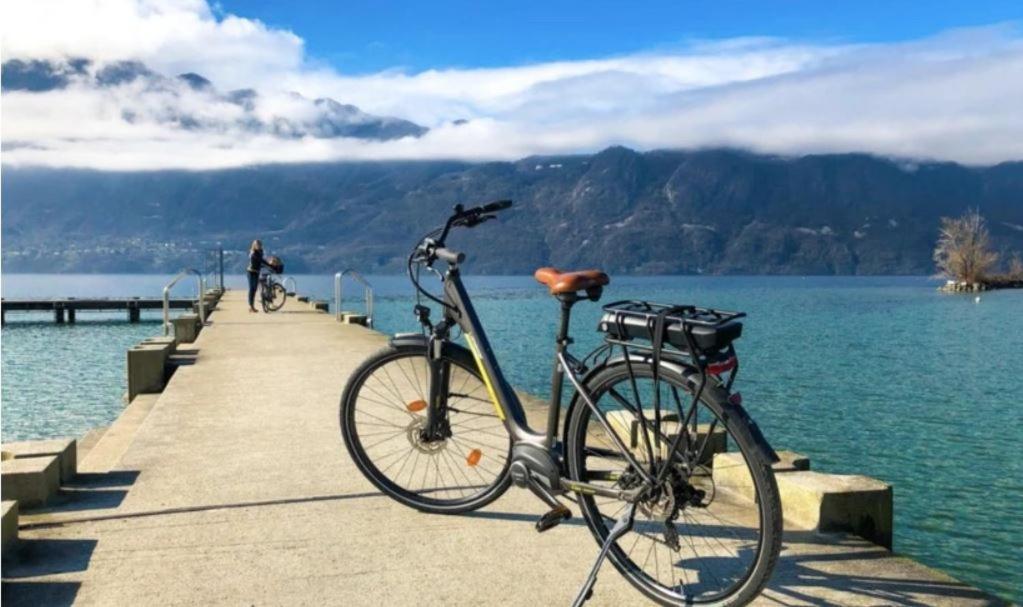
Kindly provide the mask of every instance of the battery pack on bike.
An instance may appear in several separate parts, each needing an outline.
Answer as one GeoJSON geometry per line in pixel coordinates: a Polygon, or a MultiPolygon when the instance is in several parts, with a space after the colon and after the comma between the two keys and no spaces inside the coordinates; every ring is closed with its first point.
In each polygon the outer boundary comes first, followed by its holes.
{"type": "Polygon", "coordinates": [[[656,344],[662,349],[667,345],[670,352],[693,359],[704,365],[709,374],[718,375],[736,369],[738,362],[730,345],[742,335],[743,324],[737,319],[745,317],[745,313],[683,305],[670,305],[634,300],[612,302],[603,307],[604,312],[598,324],[598,330],[606,334],[607,341],[643,350],[653,350],[656,344]],[[657,335],[658,322],[662,325],[661,334],[657,335]],[[651,342],[648,347],[641,342],[651,342]]]}

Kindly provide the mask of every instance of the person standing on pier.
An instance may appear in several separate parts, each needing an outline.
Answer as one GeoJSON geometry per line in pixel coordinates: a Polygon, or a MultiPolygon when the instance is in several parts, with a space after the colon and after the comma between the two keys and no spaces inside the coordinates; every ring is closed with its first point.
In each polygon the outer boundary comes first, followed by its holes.
{"type": "Polygon", "coordinates": [[[251,244],[249,256],[249,264],[247,269],[249,290],[248,293],[249,313],[256,313],[257,311],[254,305],[255,296],[259,281],[260,272],[265,263],[263,257],[263,248],[260,240],[256,239],[251,244]]]}

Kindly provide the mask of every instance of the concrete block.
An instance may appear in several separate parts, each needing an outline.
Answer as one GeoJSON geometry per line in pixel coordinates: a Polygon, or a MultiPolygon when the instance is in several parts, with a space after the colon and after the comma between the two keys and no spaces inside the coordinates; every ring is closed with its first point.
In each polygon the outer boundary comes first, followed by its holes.
{"type": "Polygon", "coordinates": [[[175,338],[172,334],[167,336],[153,336],[145,339],[140,343],[147,344],[154,344],[169,345],[172,352],[176,347],[177,343],[175,338]]]}
{"type": "Polygon", "coordinates": [[[194,342],[198,335],[201,327],[199,316],[195,314],[184,314],[172,320],[175,338],[178,343],[190,343],[194,342]]]}
{"type": "Polygon", "coordinates": [[[865,476],[857,475],[838,475],[807,471],[796,471],[776,475],[786,519],[806,529],[815,529],[822,532],[839,531],[850,532],[891,550],[893,527],[893,493],[891,485],[865,476]]]}
{"type": "Polygon", "coordinates": [[[56,456],[58,459],[61,481],[70,481],[77,472],[77,447],[75,439],[51,439],[49,440],[23,441],[4,444],[2,448],[3,452],[12,454],[15,459],[31,457],[56,456]]]}
{"type": "MultiPolygon", "coordinates": [[[[727,452],[714,455],[713,472],[713,477],[715,485],[718,489],[725,490],[749,500],[753,499],[755,494],[751,477],[740,452],[727,452]]],[[[811,461],[806,456],[790,451],[777,451],[780,461],[773,465],[775,473],[809,470],[811,461]]]]}
{"type": "Polygon", "coordinates": [[[368,317],[364,315],[358,314],[346,314],[343,318],[343,322],[346,324],[355,324],[364,326],[368,326],[368,317]]]}
{"type": "Polygon", "coordinates": [[[310,307],[318,311],[327,312],[329,311],[329,302],[324,300],[310,300],[309,303],[310,307]]]}
{"type": "Polygon", "coordinates": [[[14,546],[18,538],[18,502],[14,500],[3,500],[0,504],[2,507],[2,525],[0,525],[0,549],[5,555],[14,546]]]}
{"type": "Polygon", "coordinates": [[[165,381],[165,366],[170,353],[170,346],[166,344],[147,344],[143,343],[132,348],[127,351],[127,373],[128,399],[129,403],[137,394],[146,393],[154,393],[162,391],[165,381]]]}
{"type": "MultiPolygon", "coordinates": [[[[778,452],[783,461],[776,465],[776,478],[787,527],[825,532],[843,531],[852,533],[891,550],[893,526],[893,491],[889,484],[862,475],[840,475],[820,473],[800,468],[809,465],[808,459],[791,452],[778,452]]],[[[713,472],[716,489],[749,499],[753,497],[752,484],[748,471],[736,452],[716,455],[713,472]]]]}
{"type": "Polygon", "coordinates": [[[39,457],[15,458],[0,462],[0,475],[2,482],[0,489],[4,499],[15,500],[27,507],[41,505],[57,493],[60,480],[60,466],[57,456],[43,456],[39,457]]]}
{"type": "Polygon", "coordinates": [[[310,300],[309,296],[298,296],[297,299],[300,302],[304,303],[308,303],[310,300]]]}
{"type": "MultiPolygon", "coordinates": [[[[646,457],[646,444],[642,436],[642,427],[639,420],[626,410],[608,412],[607,417],[609,424],[615,431],[638,456],[646,457]]],[[[711,432],[704,455],[699,463],[706,465],[711,465],[715,454],[727,450],[727,433],[719,423],[711,432]]],[[[662,430],[666,440],[662,440],[659,457],[666,457],[670,443],[678,433],[679,424],[677,414],[662,414],[662,430]]],[[[710,429],[710,424],[698,424],[696,440],[702,442],[710,429]]],[[[653,422],[653,412],[646,412],[648,422],[653,422]]],[[[654,436],[651,431],[650,438],[651,447],[655,446],[654,436]]]]}

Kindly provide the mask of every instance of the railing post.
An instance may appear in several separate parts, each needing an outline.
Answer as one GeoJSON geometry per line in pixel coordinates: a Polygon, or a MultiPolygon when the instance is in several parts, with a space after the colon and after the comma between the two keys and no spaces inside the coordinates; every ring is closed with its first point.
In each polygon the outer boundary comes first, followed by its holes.
{"type": "Polygon", "coordinates": [[[336,320],[342,321],[343,290],[342,292],[343,276],[350,275],[364,286],[364,294],[366,310],[366,326],[372,329],[373,323],[373,295],[372,288],[368,281],[359,273],[353,269],[350,268],[335,274],[335,289],[334,298],[336,310],[335,313],[336,320]]]}
{"type": "Polygon", "coordinates": [[[222,293],[224,290],[224,251],[221,245],[218,249],[219,288],[222,293]]]}
{"type": "Polygon", "coordinates": [[[373,292],[367,283],[365,289],[365,296],[367,304],[367,322],[368,328],[373,328],[373,292]]]}
{"type": "Polygon", "coordinates": [[[177,281],[180,276],[180,274],[163,288],[162,299],[163,297],[163,306],[162,311],[164,335],[166,336],[170,334],[169,302],[169,295],[170,289],[177,281]]]}
{"type": "Polygon", "coordinates": [[[198,302],[200,322],[205,324],[206,316],[204,299],[205,291],[205,279],[202,273],[195,269],[187,268],[177,274],[163,289],[163,323],[164,335],[169,335],[171,328],[169,313],[169,296],[171,288],[182,278],[188,274],[192,274],[196,276],[198,281],[198,302]]]}
{"type": "Polygon", "coordinates": [[[335,317],[338,322],[343,321],[341,308],[342,296],[342,288],[341,284],[342,282],[343,272],[339,272],[335,274],[334,289],[335,317]]]}
{"type": "Polygon", "coordinates": [[[199,292],[198,297],[200,321],[204,325],[206,320],[205,303],[205,296],[206,290],[205,285],[206,285],[204,276],[200,274],[199,277],[199,292]]]}

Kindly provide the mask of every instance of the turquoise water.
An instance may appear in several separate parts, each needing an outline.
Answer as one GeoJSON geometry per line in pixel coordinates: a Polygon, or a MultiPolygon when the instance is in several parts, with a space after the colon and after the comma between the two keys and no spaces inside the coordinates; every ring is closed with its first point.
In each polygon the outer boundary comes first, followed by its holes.
{"type": "MultiPolygon", "coordinates": [[[[94,427],[109,425],[119,415],[124,406],[122,397],[126,390],[125,351],[143,339],[162,333],[160,311],[143,311],[140,324],[126,323],[126,312],[78,312],[75,324],[55,325],[51,313],[9,313],[2,334],[0,397],[2,401],[2,441],[10,441],[59,436],[81,436],[94,427]]],[[[4,275],[2,282],[3,298],[51,297],[126,296],[159,297],[170,276],[137,275],[4,275]]],[[[197,288],[183,281],[173,291],[174,296],[192,296],[197,288]]],[[[172,311],[173,317],[181,311],[172,311]]]]}
{"type": "MultiPolygon", "coordinates": [[[[603,301],[638,297],[670,303],[693,303],[746,311],[750,315],[738,347],[743,367],[737,384],[747,406],[776,448],[787,448],[809,455],[816,470],[865,474],[894,484],[896,499],[895,549],[1016,601],[1023,601],[1023,424],[1023,290],[983,293],[981,297],[938,295],[935,282],[924,278],[672,277],[615,278],[603,301]]],[[[3,332],[3,433],[6,441],[9,429],[61,434],[71,418],[85,425],[78,404],[102,395],[75,385],[81,375],[55,372],[62,365],[109,369],[109,394],[118,400],[123,389],[123,347],[160,329],[121,322],[69,328],[43,324],[21,327],[14,318],[3,332]],[[118,355],[97,360],[99,342],[118,355]],[[59,361],[45,348],[59,345],[59,361]]],[[[527,277],[477,277],[466,280],[507,376],[514,385],[544,396],[549,392],[550,355],[557,314],[557,304],[527,277]]],[[[403,277],[369,277],[375,288],[375,328],[387,332],[416,330],[407,283],[403,277]]],[[[88,295],[87,290],[136,280],[122,277],[23,277],[4,275],[4,296],[15,297],[48,284],[61,284],[65,295],[88,295]]],[[[594,330],[600,306],[581,302],[574,319],[577,356],[599,343],[600,337],[594,330]]],[[[327,276],[296,276],[300,292],[330,299],[333,279],[327,276]]],[[[135,295],[153,295],[163,284],[158,278],[138,277],[135,295]]],[[[361,289],[345,284],[354,299],[345,308],[361,308],[361,289]]],[[[227,284],[241,286],[240,277],[232,277],[227,284]]]]}

